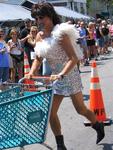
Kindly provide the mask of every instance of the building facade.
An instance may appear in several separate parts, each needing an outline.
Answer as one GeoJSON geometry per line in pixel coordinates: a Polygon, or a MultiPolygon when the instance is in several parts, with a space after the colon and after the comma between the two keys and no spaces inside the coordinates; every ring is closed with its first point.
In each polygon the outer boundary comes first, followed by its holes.
{"type": "Polygon", "coordinates": [[[79,12],[83,14],[87,14],[86,4],[86,0],[45,0],[49,2],[50,2],[55,6],[63,6],[75,11],[79,12]]]}
{"type": "MultiPolygon", "coordinates": [[[[51,3],[55,6],[63,6],[75,11],[79,12],[83,14],[87,14],[86,4],[86,0],[29,0],[34,2],[38,3],[36,2],[46,1],[51,3]]],[[[7,0],[9,1],[4,1],[5,3],[16,4],[20,4],[24,1],[26,0],[17,0],[19,1],[13,0],[7,0]]]]}

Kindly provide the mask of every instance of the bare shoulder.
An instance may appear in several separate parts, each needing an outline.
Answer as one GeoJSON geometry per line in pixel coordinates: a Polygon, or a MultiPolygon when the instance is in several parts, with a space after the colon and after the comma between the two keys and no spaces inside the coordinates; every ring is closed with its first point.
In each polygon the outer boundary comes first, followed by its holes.
{"type": "Polygon", "coordinates": [[[36,40],[37,42],[42,40],[43,33],[44,32],[40,31],[37,33],[36,40]]]}

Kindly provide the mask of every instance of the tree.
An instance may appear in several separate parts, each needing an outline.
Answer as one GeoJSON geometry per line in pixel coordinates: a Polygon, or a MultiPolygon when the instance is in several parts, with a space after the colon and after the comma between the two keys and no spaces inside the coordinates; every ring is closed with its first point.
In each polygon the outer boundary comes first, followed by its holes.
{"type": "Polygon", "coordinates": [[[101,0],[97,0],[100,2],[104,3],[106,7],[107,11],[109,15],[109,17],[112,16],[112,12],[113,0],[103,0],[105,1],[101,0]]]}
{"type": "Polygon", "coordinates": [[[104,4],[111,6],[109,5],[113,5],[113,0],[103,0],[105,1],[101,0],[97,0],[103,3],[106,3],[104,4]]]}
{"type": "Polygon", "coordinates": [[[88,10],[90,6],[90,4],[92,0],[87,0],[86,5],[86,6],[88,10]]]}

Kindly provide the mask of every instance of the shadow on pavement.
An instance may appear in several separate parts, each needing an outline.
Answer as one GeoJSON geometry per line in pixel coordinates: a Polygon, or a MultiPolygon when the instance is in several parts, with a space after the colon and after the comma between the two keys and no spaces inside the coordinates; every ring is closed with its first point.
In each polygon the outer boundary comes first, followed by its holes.
{"type": "Polygon", "coordinates": [[[101,60],[108,60],[113,59],[113,57],[105,57],[101,60]]]}
{"type": "Polygon", "coordinates": [[[97,65],[104,65],[105,63],[106,62],[102,62],[96,61],[97,65]]]}
{"type": "Polygon", "coordinates": [[[113,144],[103,143],[98,145],[103,145],[103,150],[113,150],[113,144]]]}
{"type": "Polygon", "coordinates": [[[92,71],[81,71],[81,73],[90,73],[92,71]]]}

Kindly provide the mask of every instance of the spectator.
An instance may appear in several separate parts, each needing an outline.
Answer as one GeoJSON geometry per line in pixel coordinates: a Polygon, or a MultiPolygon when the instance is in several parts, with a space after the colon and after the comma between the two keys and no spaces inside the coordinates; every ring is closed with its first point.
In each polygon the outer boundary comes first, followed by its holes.
{"type": "Polygon", "coordinates": [[[23,50],[20,40],[18,38],[18,33],[16,29],[14,27],[10,32],[10,36],[11,38],[8,42],[8,47],[12,62],[13,62],[13,67],[11,69],[11,77],[10,77],[12,82],[16,82],[23,77],[23,61],[24,59],[23,54],[23,50]]]}
{"type": "Polygon", "coordinates": [[[86,41],[88,34],[88,32],[86,28],[85,27],[85,23],[83,21],[80,23],[80,27],[78,28],[80,36],[80,45],[83,50],[84,58],[84,63],[85,67],[87,65],[89,65],[89,59],[88,61],[89,57],[89,51],[87,45],[87,39],[86,41]]]}
{"type": "Polygon", "coordinates": [[[98,51],[98,53],[99,55],[103,53],[104,43],[104,39],[102,33],[102,26],[101,21],[103,21],[99,18],[97,19],[96,28],[96,44],[98,51]]]}
{"type": "Polygon", "coordinates": [[[97,57],[97,51],[95,43],[95,26],[93,25],[96,25],[92,22],[89,22],[87,30],[88,30],[88,33],[87,44],[89,51],[89,57],[90,59],[96,57],[97,57]]]}
{"type": "Polygon", "coordinates": [[[104,45],[103,54],[106,53],[108,53],[109,39],[109,27],[108,29],[106,20],[102,20],[102,27],[101,31],[104,39],[104,45]]]}
{"type": "MultiPolygon", "coordinates": [[[[26,19],[24,22],[25,24],[25,28],[23,28],[23,29],[20,33],[20,39],[24,39],[30,32],[30,30],[32,25],[32,21],[30,19],[26,19]]],[[[27,42],[29,41],[25,40],[25,42],[23,44],[24,51],[25,51],[28,58],[29,64],[31,68],[32,62],[30,58],[30,54],[32,49],[32,45],[27,42]]]]}
{"type": "Polygon", "coordinates": [[[23,39],[21,39],[21,42],[26,41],[29,45],[31,47],[30,52],[30,59],[29,57],[30,61],[29,59],[31,66],[32,64],[33,59],[34,61],[35,55],[34,49],[36,42],[36,36],[38,32],[38,30],[37,26],[31,26],[30,33],[23,39]]]}
{"type": "Polygon", "coordinates": [[[9,60],[9,56],[7,46],[5,40],[4,41],[5,37],[4,32],[2,28],[0,28],[0,82],[3,82],[8,81],[9,77],[9,67],[10,65],[9,60]]]}

